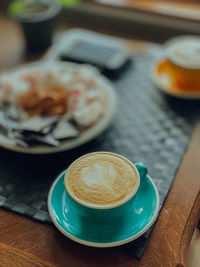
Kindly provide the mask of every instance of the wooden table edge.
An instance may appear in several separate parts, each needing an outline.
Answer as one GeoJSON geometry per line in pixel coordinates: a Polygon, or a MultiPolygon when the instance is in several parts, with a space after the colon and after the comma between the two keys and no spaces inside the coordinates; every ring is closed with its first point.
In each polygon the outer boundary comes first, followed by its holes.
{"type": "MultiPolygon", "coordinates": [[[[144,259],[147,255],[151,260],[150,254],[153,253],[151,245],[155,250],[162,251],[161,255],[164,257],[166,265],[162,266],[188,266],[188,251],[192,237],[199,219],[200,209],[200,165],[198,161],[200,157],[200,134],[199,136],[200,128],[200,121],[198,121],[194,130],[190,141],[174,180],[170,191],[162,209],[157,223],[149,242],[148,247],[144,254],[144,259]],[[156,244],[154,243],[161,239],[161,241],[156,244]]],[[[153,263],[148,266],[153,266],[153,263]]],[[[140,263],[144,260],[142,258],[140,263]]],[[[143,261],[146,263],[146,260],[143,261]]]]}

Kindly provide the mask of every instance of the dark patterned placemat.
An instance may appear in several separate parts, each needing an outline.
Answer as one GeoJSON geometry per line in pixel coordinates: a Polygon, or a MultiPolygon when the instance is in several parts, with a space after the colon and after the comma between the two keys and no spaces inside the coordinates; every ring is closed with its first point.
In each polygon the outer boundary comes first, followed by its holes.
{"type": "MultiPolygon", "coordinates": [[[[61,153],[52,155],[30,155],[20,154],[0,149],[0,206],[19,213],[44,222],[51,222],[47,210],[47,197],[50,186],[57,175],[69,165],[76,158],[86,153],[100,150],[116,152],[125,156],[133,162],[144,162],[148,167],[150,176],[153,178],[158,188],[162,205],[167,195],[179,164],[186,148],[193,128],[198,107],[195,102],[191,103],[186,101],[178,101],[165,97],[154,85],[151,78],[151,71],[152,65],[155,60],[155,56],[153,52],[144,56],[134,55],[133,58],[134,63],[119,80],[114,82],[116,86],[116,90],[119,100],[116,117],[110,127],[99,137],[87,144],[71,151],[61,153]]],[[[129,244],[121,247],[127,252],[138,258],[142,256],[153,228],[153,227],[141,237],[129,244]]]]}

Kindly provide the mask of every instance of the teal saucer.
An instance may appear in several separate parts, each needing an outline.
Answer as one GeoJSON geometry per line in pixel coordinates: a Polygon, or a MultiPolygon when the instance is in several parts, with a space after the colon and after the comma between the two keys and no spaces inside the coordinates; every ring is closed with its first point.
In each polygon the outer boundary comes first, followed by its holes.
{"type": "Polygon", "coordinates": [[[134,203],[127,214],[123,218],[113,221],[105,223],[100,223],[93,221],[91,221],[79,215],[74,208],[70,206],[69,197],[65,190],[64,183],[64,179],[65,171],[57,177],[50,190],[48,198],[48,207],[50,216],[54,224],[58,229],[62,233],[69,238],[79,243],[90,246],[97,247],[112,247],[122,245],[134,240],[146,232],[156,220],[159,210],[159,195],[156,187],[152,179],[148,176],[143,180],[135,197],[134,203]]]}

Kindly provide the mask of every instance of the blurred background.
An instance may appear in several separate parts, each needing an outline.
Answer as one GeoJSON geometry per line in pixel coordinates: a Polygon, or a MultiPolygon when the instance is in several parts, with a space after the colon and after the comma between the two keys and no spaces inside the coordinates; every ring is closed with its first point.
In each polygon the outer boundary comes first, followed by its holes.
{"type": "Polygon", "coordinates": [[[33,1],[15,0],[0,0],[0,32],[1,36],[0,63],[0,69],[3,65],[4,68],[18,64],[23,59],[25,43],[23,30],[19,22],[14,13],[19,11],[25,1],[27,3],[52,2],[61,5],[61,10],[57,11],[56,26],[56,31],[57,35],[64,30],[79,27],[97,31],[123,37],[162,42],[173,36],[180,34],[200,34],[200,0],[183,0],[185,1],[173,0],[164,1],[156,0],[71,0],[43,1],[37,0],[33,1]],[[8,57],[8,52],[10,56],[8,57]]]}

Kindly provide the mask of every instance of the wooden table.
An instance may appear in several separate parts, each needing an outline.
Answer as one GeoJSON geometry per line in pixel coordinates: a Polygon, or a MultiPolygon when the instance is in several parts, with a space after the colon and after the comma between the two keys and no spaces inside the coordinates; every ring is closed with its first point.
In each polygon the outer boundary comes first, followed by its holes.
{"type": "MultiPolygon", "coordinates": [[[[104,249],[92,248],[80,245],[72,241],[65,237],[52,226],[34,221],[23,216],[1,209],[0,210],[0,266],[6,266],[10,267],[17,266],[23,267],[36,266],[54,266],[58,267],[73,266],[143,266],[150,267],[187,266],[188,254],[191,241],[198,219],[200,208],[200,165],[199,161],[200,157],[200,123],[197,123],[187,150],[180,165],[171,189],[160,215],[151,237],[144,255],[140,261],[135,259],[128,255],[120,248],[108,248],[104,249]]],[[[1,35],[0,50],[0,68],[5,69],[23,62],[23,38],[17,25],[4,16],[0,16],[0,31],[1,35]]],[[[126,43],[132,48],[140,50],[141,52],[145,51],[145,44],[140,42],[135,42],[130,40],[126,43]]],[[[197,233],[195,233],[195,242],[197,242],[197,233]]]]}

